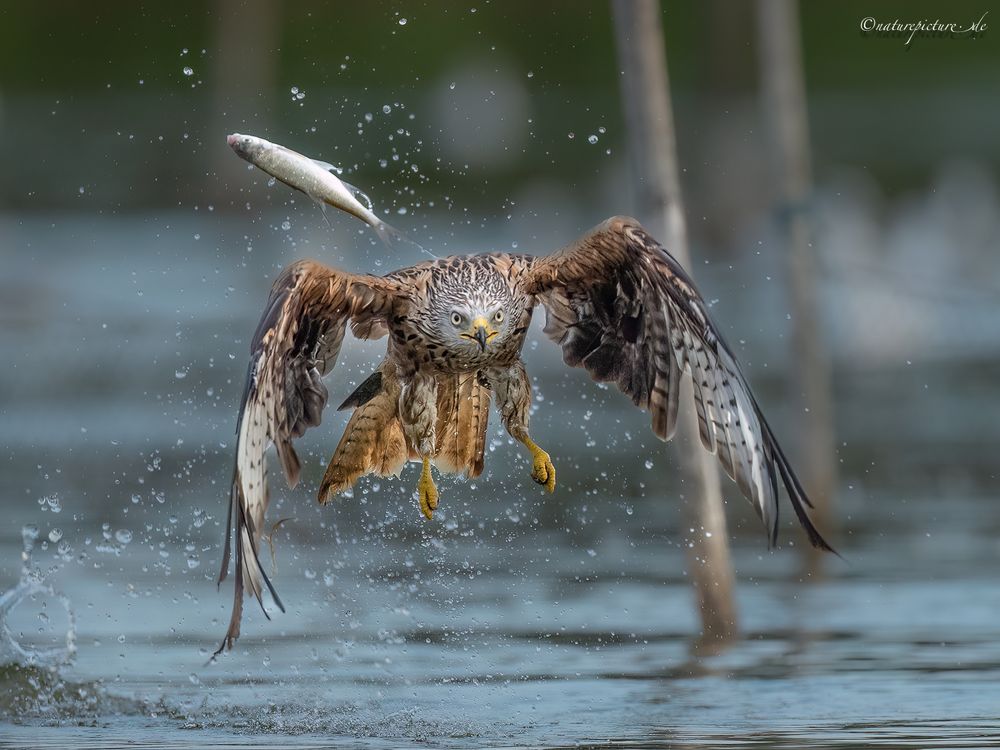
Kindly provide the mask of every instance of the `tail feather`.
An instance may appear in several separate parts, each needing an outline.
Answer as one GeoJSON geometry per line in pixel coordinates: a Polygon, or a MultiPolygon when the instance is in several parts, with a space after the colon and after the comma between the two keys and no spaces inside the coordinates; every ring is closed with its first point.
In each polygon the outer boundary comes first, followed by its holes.
{"type": "MultiPolygon", "coordinates": [[[[328,466],[319,490],[319,500],[323,503],[329,502],[335,495],[348,489],[363,475],[373,473],[382,476],[398,475],[407,460],[419,458],[407,441],[398,414],[400,384],[393,368],[384,364],[370,377],[342,404],[341,408],[355,408],[328,466]]],[[[462,473],[471,478],[478,476],[483,472],[490,397],[490,391],[480,384],[474,374],[439,376],[436,434],[437,442],[433,463],[441,472],[462,473]]]]}
{"type": "MultiPolygon", "coordinates": [[[[360,476],[373,472],[383,476],[399,474],[408,456],[405,439],[398,417],[399,381],[384,364],[378,378],[369,378],[366,383],[377,380],[381,390],[373,394],[365,393],[365,401],[357,406],[331,459],[320,486],[318,498],[321,503],[329,502],[333,496],[350,488],[360,476]]],[[[352,395],[345,404],[350,407],[352,395]]]]}
{"type": "Polygon", "coordinates": [[[436,426],[437,440],[437,452],[433,462],[440,471],[455,473],[464,473],[469,479],[480,475],[484,467],[485,442],[488,422],[490,395],[489,390],[479,383],[475,373],[470,374],[441,376],[438,380],[438,421],[436,426]]]}

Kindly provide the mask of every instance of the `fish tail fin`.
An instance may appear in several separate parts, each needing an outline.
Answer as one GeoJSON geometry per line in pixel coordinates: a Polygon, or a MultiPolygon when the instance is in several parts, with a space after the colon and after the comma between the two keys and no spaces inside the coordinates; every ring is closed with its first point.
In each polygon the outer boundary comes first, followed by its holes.
{"type": "Polygon", "coordinates": [[[434,259],[438,257],[406,234],[385,222],[377,219],[377,223],[371,225],[384,245],[390,250],[397,249],[404,244],[408,244],[413,246],[423,253],[434,259]]]}
{"type": "Polygon", "coordinates": [[[396,248],[402,243],[414,243],[402,232],[384,221],[377,220],[372,226],[379,238],[387,248],[392,249],[396,248]]]}

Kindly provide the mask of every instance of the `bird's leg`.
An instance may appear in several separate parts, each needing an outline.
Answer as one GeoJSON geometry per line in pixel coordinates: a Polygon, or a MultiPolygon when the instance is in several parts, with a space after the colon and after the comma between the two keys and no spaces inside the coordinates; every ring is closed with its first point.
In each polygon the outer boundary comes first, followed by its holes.
{"type": "Polygon", "coordinates": [[[432,477],[430,459],[425,456],[422,460],[422,469],[420,479],[418,483],[418,497],[421,511],[428,520],[432,519],[434,510],[437,508],[439,495],[435,484],[432,477]]]}
{"type": "Polygon", "coordinates": [[[509,368],[491,368],[484,370],[483,374],[493,391],[495,402],[500,413],[502,421],[509,434],[527,447],[532,456],[532,479],[545,487],[547,491],[554,492],[556,473],[548,453],[538,446],[530,437],[528,431],[528,412],[531,401],[531,388],[523,363],[519,361],[509,368]]]}
{"type": "Polygon", "coordinates": [[[539,484],[544,486],[547,491],[551,493],[555,491],[556,473],[548,453],[541,448],[526,434],[520,440],[531,452],[533,464],[531,475],[532,479],[539,484]]]}
{"type": "Polygon", "coordinates": [[[435,430],[437,419],[437,384],[434,375],[417,371],[408,378],[400,392],[399,413],[407,443],[422,459],[422,469],[417,488],[418,499],[422,513],[427,519],[431,519],[438,504],[438,492],[433,480],[430,463],[435,450],[436,440],[435,430]]]}

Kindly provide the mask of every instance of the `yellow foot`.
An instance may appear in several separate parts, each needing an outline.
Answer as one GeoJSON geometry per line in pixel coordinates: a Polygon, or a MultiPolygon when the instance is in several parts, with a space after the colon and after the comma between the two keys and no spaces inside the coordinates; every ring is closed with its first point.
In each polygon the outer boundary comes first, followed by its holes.
{"type": "Polygon", "coordinates": [[[418,483],[418,496],[421,510],[423,514],[428,520],[432,519],[433,513],[438,505],[438,492],[431,475],[430,462],[426,457],[423,461],[423,467],[420,479],[418,483]]]}
{"type": "Polygon", "coordinates": [[[528,439],[525,444],[532,453],[533,465],[531,476],[534,481],[543,486],[550,493],[554,492],[556,479],[556,473],[548,453],[543,450],[532,441],[528,439]]]}

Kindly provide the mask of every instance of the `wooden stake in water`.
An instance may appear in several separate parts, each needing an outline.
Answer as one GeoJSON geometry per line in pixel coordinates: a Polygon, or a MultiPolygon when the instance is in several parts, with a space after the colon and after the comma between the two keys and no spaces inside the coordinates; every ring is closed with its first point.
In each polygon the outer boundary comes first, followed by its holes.
{"type": "MultiPolygon", "coordinates": [[[[658,0],[612,0],[626,127],[634,178],[638,189],[638,217],[656,237],[663,237],[666,248],[689,271],[693,268],[688,247],[678,174],[675,138],[660,7],[658,0]]],[[[720,483],[714,457],[702,448],[698,436],[697,418],[693,409],[683,410],[679,420],[679,447],[685,490],[686,525],[694,530],[688,548],[688,559],[702,623],[702,642],[707,645],[724,643],[738,635],[737,613],[733,594],[734,582],[720,483]]],[[[691,395],[681,395],[681,402],[690,401],[691,395]]],[[[684,389],[692,388],[685,378],[684,389]]]]}
{"type": "MultiPolygon", "coordinates": [[[[760,66],[764,110],[779,206],[778,212],[785,241],[792,323],[792,358],[795,363],[792,402],[798,406],[795,422],[799,425],[803,476],[815,507],[814,520],[829,533],[834,522],[832,508],[836,484],[836,472],[830,366],[820,318],[815,252],[812,245],[808,206],[811,192],[811,167],[807,105],[800,44],[797,5],[793,0],[758,0],[757,7],[760,66]]],[[[823,554],[806,545],[806,567],[811,579],[819,573],[823,554]]]]}

